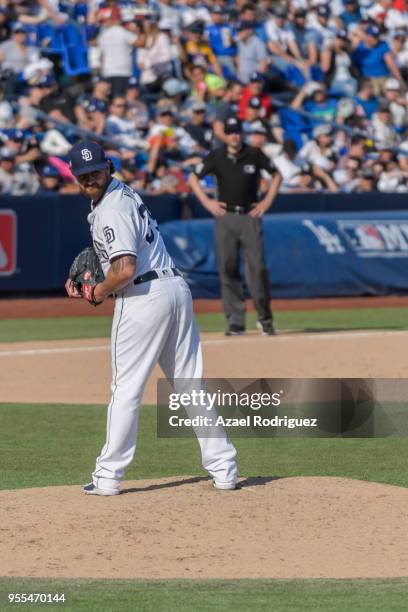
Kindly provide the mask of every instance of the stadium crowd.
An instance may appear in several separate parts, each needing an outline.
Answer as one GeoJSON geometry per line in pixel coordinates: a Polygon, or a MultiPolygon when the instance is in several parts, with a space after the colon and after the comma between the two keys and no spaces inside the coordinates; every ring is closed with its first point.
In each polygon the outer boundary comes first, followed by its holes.
{"type": "MultiPolygon", "coordinates": [[[[153,194],[188,193],[188,173],[212,149],[225,141],[224,123],[230,116],[240,117],[246,141],[269,155],[283,177],[281,191],[291,192],[328,190],[334,192],[408,192],[408,8],[404,0],[294,0],[282,1],[116,0],[0,0],[0,193],[17,195],[55,192],[74,193],[78,190],[69,170],[67,155],[73,143],[86,134],[100,139],[114,163],[117,176],[140,191],[153,194]]],[[[215,189],[212,177],[204,179],[207,191],[215,189]]]]}

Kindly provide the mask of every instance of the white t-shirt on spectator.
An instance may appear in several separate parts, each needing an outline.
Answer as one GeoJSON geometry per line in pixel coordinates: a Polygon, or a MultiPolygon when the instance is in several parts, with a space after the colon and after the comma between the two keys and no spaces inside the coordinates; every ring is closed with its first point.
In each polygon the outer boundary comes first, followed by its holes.
{"type": "Polygon", "coordinates": [[[330,161],[327,156],[322,154],[318,145],[314,140],[310,140],[301,149],[298,153],[295,160],[296,164],[301,166],[305,164],[310,164],[318,166],[326,170],[330,170],[332,165],[330,161]]]}
{"type": "Polygon", "coordinates": [[[121,118],[110,114],[107,118],[105,125],[105,134],[119,143],[128,147],[138,147],[141,141],[140,136],[133,123],[126,118],[121,118]]]}
{"type": "Polygon", "coordinates": [[[147,84],[155,82],[161,75],[154,70],[154,65],[163,65],[172,61],[174,53],[168,36],[163,33],[159,33],[156,38],[152,46],[147,46],[138,50],[138,65],[141,71],[140,80],[141,84],[147,84]]]}
{"type": "Polygon", "coordinates": [[[289,41],[294,40],[294,34],[290,26],[286,25],[282,28],[278,26],[274,18],[271,18],[266,21],[265,26],[265,30],[267,35],[268,41],[277,42],[285,51],[288,49],[288,45],[289,41]]]}
{"type": "Polygon", "coordinates": [[[107,78],[116,76],[123,77],[130,77],[132,74],[132,57],[133,43],[137,40],[137,35],[118,25],[113,25],[103,30],[98,38],[98,45],[102,53],[102,76],[107,78]]]}
{"type": "Polygon", "coordinates": [[[196,8],[183,6],[181,14],[182,16],[182,21],[183,27],[187,27],[196,21],[202,21],[206,24],[210,24],[211,20],[210,13],[206,7],[200,7],[196,8]]]}

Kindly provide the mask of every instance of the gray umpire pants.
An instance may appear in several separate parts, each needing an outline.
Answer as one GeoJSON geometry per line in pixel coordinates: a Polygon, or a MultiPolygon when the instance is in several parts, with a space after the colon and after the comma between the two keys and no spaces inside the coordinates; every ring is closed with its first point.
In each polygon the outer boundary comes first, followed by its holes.
{"type": "Polygon", "coordinates": [[[228,326],[234,325],[245,328],[245,301],[243,284],[240,273],[240,255],[242,250],[244,262],[245,277],[260,323],[272,323],[272,314],[270,306],[269,280],[265,262],[262,223],[260,219],[253,218],[246,214],[239,215],[234,213],[227,212],[224,216],[215,218],[215,232],[217,255],[217,261],[219,270],[224,308],[228,326]]]}

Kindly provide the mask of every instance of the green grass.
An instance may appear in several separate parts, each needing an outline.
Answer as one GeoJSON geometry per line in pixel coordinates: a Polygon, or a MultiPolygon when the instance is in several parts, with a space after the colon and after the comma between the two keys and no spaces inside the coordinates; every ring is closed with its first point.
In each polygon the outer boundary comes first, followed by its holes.
{"type": "MultiPolygon", "coordinates": [[[[346,329],[408,329],[408,310],[404,308],[377,308],[373,309],[304,311],[277,312],[275,316],[275,323],[278,330],[304,330],[308,331],[346,329]]],[[[12,319],[0,321],[0,342],[9,342],[35,340],[49,340],[83,338],[104,337],[110,335],[111,317],[69,317],[38,319],[12,319]]],[[[225,331],[225,321],[222,313],[197,314],[197,321],[201,331],[225,331]]],[[[249,330],[255,328],[255,313],[248,313],[247,322],[249,330]]]]}
{"type": "MultiPolygon", "coordinates": [[[[0,440],[0,490],[52,485],[79,484],[87,482],[105,437],[106,408],[98,406],[42,405],[0,404],[1,435],[0,440]]],[[[234,442],[239,454],[239,467],[241,476],[342,476],[403,486],[408,487],[408,438],[335,439],[277,438],[235,438],[234,442]]],[[[127,479],[155,478],[184,475],[205,475],[200,466],[198,447],[195,439],[156,439],[156,408],[146,406],[141,412],[137,456],[125,475],[127,479]]]]}
{"type": "MultiPolygon", "coordinates": [[[[0,579],[0,591],[4,602],[9,592],[29,593],[40,592],[65,593],[67,603],[58,605],[45,604],[37,607],[67,611],[86,610],[96,610],[100,612],[192,612],[248,612],[291,611],[354,612],[407,610],[408,581],[404,579],[376,580],[256,580],[218,581],[177,580],[169,581],[91,580],[9,579],[0,579]]],[[[3,603],[0,610],[9,610],[15,607],[28,609],[28,605],[22,606],[9,606],[3,603]]]]}
{"type": "MultiPolygon", "coordinates": [[[[0,610],[11,610],[13,606],[6,605],[7,593],[49,592],[67,594],[67,604],[46,604],[37,607],[69,611],[86,610],[102,612],[190,612],[305,611],[338,612],[348,611],[407,610],[408,580],[266,580],[202,581],[62,580],[14,578],[0,578],[0,610]]],[[[100,406],[0,404],[1,433],[0,438],[0,489],[69,484],[80,485],[88,480],[105,435],[105,408],[100,406]]],[[[350,477],[404,486],[408,486],[408,438],[346,439],[234,439],[238,451],[241,476],[274,476],[317,475],[350,477]]],[[[156,417],[154,408],[146,407],[141,412],[138,450],[136,458],[126,475],[127,479],[150,478],[204,473],[200,468],[198,446],[194,439],[156,440],[156,417]]]]}

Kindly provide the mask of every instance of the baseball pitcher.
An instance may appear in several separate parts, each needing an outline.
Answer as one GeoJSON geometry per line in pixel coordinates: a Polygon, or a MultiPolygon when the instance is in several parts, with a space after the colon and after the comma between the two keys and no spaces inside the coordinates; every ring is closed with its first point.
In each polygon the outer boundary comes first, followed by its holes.
{"type": "MultiPolygon", "coordinates": [[[[140,405],[147,379],[158,362],[168,379],[203,379],[203,365],[200,339],[194,319],[190,290],[169,256],[155,221],[137,193],[129,187],[112,177],[113,165],[99,145],[91,141],[83,141],[73,146],[70,155],[70,166],[83,194],[91,200],[91,211],[88,217],[94,247],[105,278],[98,283],[90,269],[85,271],[79,284],[71,277],[64,284],[69,297],[86,299],[95,305],[100,304],[110,295],[116,296],[111,339],[112,363],[112,396],[108,407],[106,441],[97,460],[91,483],[84,487],[85,493],[95,495],[117,495],[126,469],[135,454],[140,405]]],[[[198,437],[203,465],[213,479],[214,486],[219,489],[235,489],[237,479],[236,451],[223,430],[214,437],[198,437]]]]}

